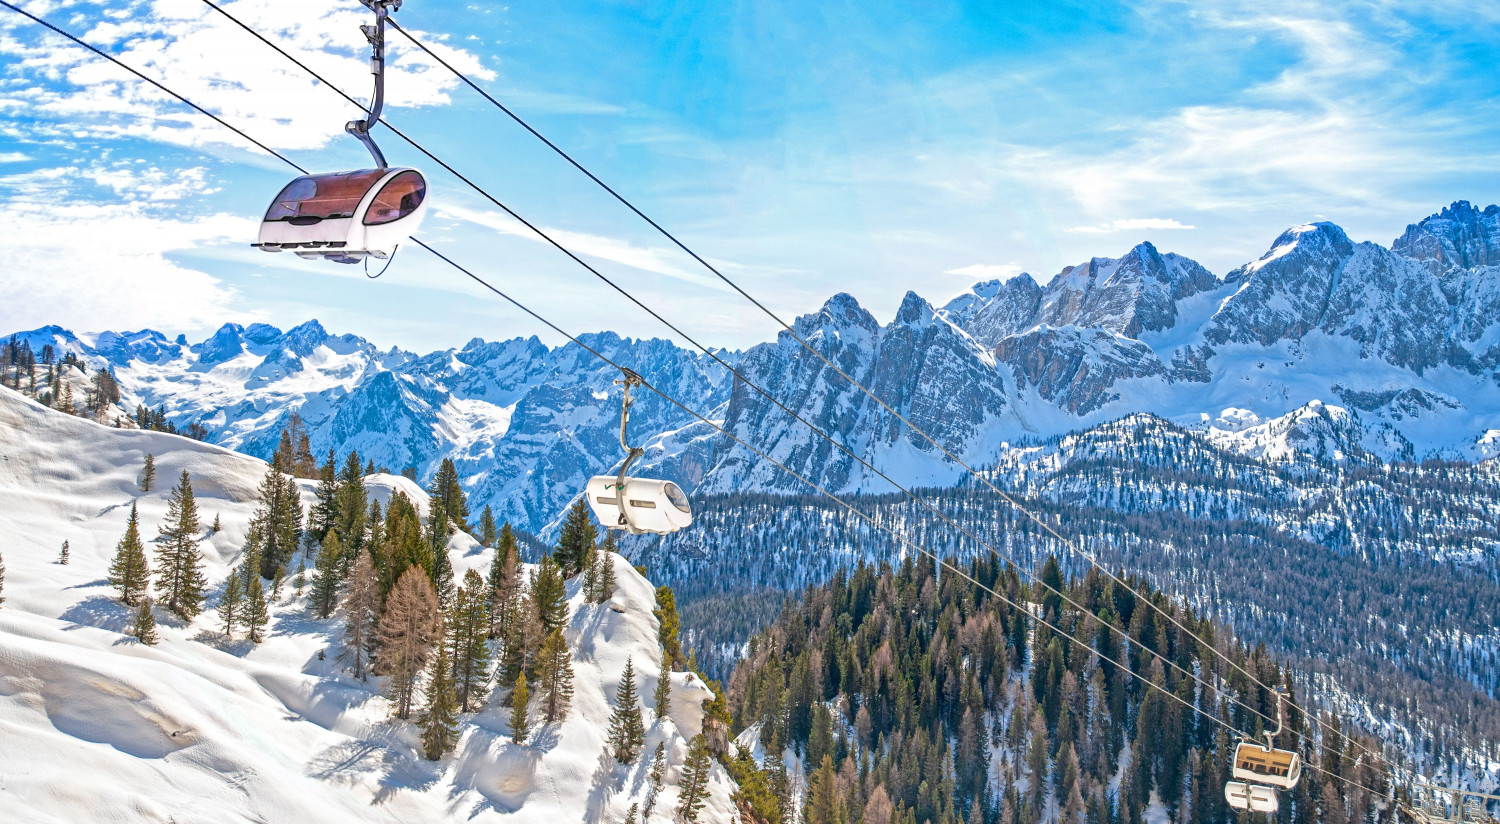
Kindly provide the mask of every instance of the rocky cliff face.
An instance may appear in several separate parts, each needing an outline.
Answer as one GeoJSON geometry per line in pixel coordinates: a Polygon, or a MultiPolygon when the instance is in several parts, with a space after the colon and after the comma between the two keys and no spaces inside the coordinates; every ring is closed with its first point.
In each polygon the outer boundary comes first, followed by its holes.
{"type": "MultiPolygon", "coordinates": [[[[939,309],[909,293],[890,323],[882,324],[846,293],[796,321],[795,328],[815,349],[967,462],[993,464],[1010,442],[1054,435],[1144,411],[1187,425],[1213,427],[1232,409],[1269,421],[1316,402],[1358,410],[1359,444],[1386,458],[1489,456],[1500,439],[1500,211],[1459,202],[1414,225],[1390,248],[1355,242],[1331,222],[1292,227],[1264,255],[1219,279],[1191,260],[1140,243],[1120,258],[1094,258],[1040,283],[1029,275],[981,283],[939,309]]],[[[198,345],[150,331],[82,336],[51,326],[21,336],[34,346],[74,352],[116,369],[129,401],[163,406],[177,423],[202,422],[217,443],[267,456],[289,411],[298,408],[311,427],[315,449],[355,449],[395,471],[412,465],[424,479],[442,457],[453,457],[478,503],[534,531],[546,528],[592,474],[609,471],[619,460],[617,376],[574,345],[549,348],[535,338],[484,342],[425,355],[378,348],[353,335],[333,336],[314,321],[285,332],[265,325],[226,326],[198,345]]],[[[662,340],[636,341],[601,332],[588,342],[640,372],[672,395],[821,485],[839,491],[890,492],[889,485],[712,361],[662,340]]],[[[927,442],[787,334],[731,357],[745,377],[860,457],[905,484],[953,484],[961,473],[927,442]]],[[[808,491],[804,485],[665,402],[647,395],[632,411],[633,439],[649,443],[643,467],[699,491],[808,491]]]]}

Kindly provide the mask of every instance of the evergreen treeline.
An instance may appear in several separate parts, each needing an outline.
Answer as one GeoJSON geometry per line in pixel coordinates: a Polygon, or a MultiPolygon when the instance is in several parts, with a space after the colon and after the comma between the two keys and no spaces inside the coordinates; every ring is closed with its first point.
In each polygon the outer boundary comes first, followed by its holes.
{"type": "MultiPolygon", "coordinates": [[[[1228,824],[1240,820],[1223,800],[1234,740],[1222,726],[1130,676],[1132,672],[1239,730],[1260,732],[1260,719],[1229,700],[1230,695],[1273,717],[1276,698],[1206,650],[1205,642],[1270,685],[1284,684],[1296,701],[1290,677],[1261,647],[1250,651],[1204,620],[1175,608],[1165,596],[1131,584],[1196,634],[1198,641],[1096,571],[1067,583],[1051,558],[1038,573],[1085,609],[1076,609],[1054,594],[1026,586],[1014,567],[977,559],[965,568],[978,582],[1029,609],[1021,611],[957,575],[937,573],[931,560],[907,560],[899,567],[860,565],[807,592],[749,645],[749,653],[730,681],[729,704],[737,731],[756,724],[767,753],[793,748],[808,764],[803,810],[792,810],[780,758],[763,770],[742,753],[729,764],[742,786],[741,801],[764,821],[790,821],[796,812],[806,824],[1034,824],[1141,824],[1154,803],[1176,824],[1228,824]],[[1091,646],[1076,645],[1039,623],[1039,616],[1091,646]],[[1162,657],[1199,676],[1208,686],[1161,662],[1162,657]]],[[[1283,794],[1280,821],[1355,824],[1392,821],[1393,812],[1364,791],[1310,768],[1297,789],[1283,794]]],[[[1290,709],[1278,747],[1299,749],[1310,763],[1381,794],[1385,778],[1368,763],[1349,757],[1337,736],[1326,736],[1329,754],[1307,735],[1308,721],[1290,709]]]]}

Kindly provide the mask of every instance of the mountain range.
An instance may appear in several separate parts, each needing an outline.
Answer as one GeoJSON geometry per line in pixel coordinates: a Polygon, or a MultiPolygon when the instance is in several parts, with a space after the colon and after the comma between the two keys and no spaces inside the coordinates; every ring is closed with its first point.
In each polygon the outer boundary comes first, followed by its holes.
{"type": "MultiPolygon", "coordinates": [[[[1094,258],[1042,282],[1028,274],[981,283],[939,307],[909,292],[891,322],[882,324],[850,295],[840,293],[794,323],[798,335],[950,450],[977,467],[1003,463],[1009,449],[1139,413],[1154,414],[1248,455],[1286,457],[1317,448],[1399,462],[1436,457],[1476,460],[1500,455],[1500,207],[1458,202],[1409,226],[1389,247],[1352,240],[1332,222],[1304,224],[1281,233],[1263,256],[1220,277],[1191,260],[1142,242],[1118,258],[1094,258]],[[1336,420],[1339,443],[1304,434],[1306,422],[1336,420]]],[[[291,329],[229,324],[198,344],[153,331],[83,334],[52,326],[17,334],[37,351],[46,343],[116,372],[127,405],[161,407],[175,424],[201,423],[213,443],[267,457],[293,410],[306,420],[315,452],[354,450],[394,472],[410,466],[425,480],[443,458],[453,458],[475,503],[529,531],[546,532],[589,475],[611,470],[620,461],[617,373],[571,343],[551,348],[534,337],[468,345],[421,355],[330,332],[313,320],[291,329]]],[[[834,492],[886,493],[890,485],[791,418],[711,358],[662,339],[636,340],[601,331],[582,339],[737,436],[834,492]]],[[[950,486],[963,471],[783,331],[777,340],[718,356],[751,382],[904,485],[950,486]]],[[[632,408],[631,430],[649,448],[642,466],[699,493],[808,491],[800,482],[671,405],[648,396],[632,408]]]]}

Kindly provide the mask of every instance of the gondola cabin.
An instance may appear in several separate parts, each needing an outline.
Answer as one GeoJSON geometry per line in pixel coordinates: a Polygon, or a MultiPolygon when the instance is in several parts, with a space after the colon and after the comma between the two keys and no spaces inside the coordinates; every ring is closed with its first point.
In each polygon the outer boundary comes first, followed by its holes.
{"type": "Polygon", "coordinates": [[[1225,798],[1233,809],[1265,813],[1275,813],[1279,807],[1278,793],[1273,788],[1241,782],[1227,782],[1225,786],[1225,798]]]}
{"type": "Polygon", "coordinates": [[[1294,789],[1300,779],[1301,767],[1300,755],[1295,752],[1269,748],[1247,741],[1237,744],[1232,775],[1237,780],[1271,785],[1287,789],[1294,789]]]}
{"type": "Polygon", "coordinates": [[[586,487],[585,496],[596,517],[605,528],[625,530],[638,533],[669,534],[692,524],[692,512],[687,497],[675,483],[668,481],[629,477],[624,479],[622,496],[618,476],[597,476],[590,479],[586,487]],[[621,510],[622,502],[626,512],[621,510]]]}
{"type": "Polygon", "coordinates": [[[427,182],[419,171],[409,168],[381,168],[302,176],[289,183],[273,201],[261,225],[257,247],[268,252],[292,251],[304,258],[323,258],[344,263],[355,263],[370,257],[387,259],[398,245],[416,230],[426,211],[427,182]]]}

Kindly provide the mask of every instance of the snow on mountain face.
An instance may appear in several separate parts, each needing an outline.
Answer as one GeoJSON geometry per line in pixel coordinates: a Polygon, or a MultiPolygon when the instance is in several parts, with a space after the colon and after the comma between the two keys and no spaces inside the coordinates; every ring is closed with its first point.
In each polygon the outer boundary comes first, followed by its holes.
{"type": "MultiPolygon", "coordinates": [[[[1234,408],[1271,421],[1316,401],[1357,411],[1363,444],[1383,458],[1483,457],[1495,450],[1487,433],[1500,429],[1500,264],[1489,265],[1500,208],[1474,209],[1461,201],[1414,226],[1392,249],[1353,241],[1331,222],[1287,229],[1263,256],[1218,280],[1195,262],[1142,243],[1120,258],[1095,258],[1040,285],[1028,275],[981,283],[938,310],[913,293],[884,327],[849,295],[839,294],[794,326],[812,346],[968,462],[995,462],[1007,442],[1058,434],[1145,411],[1191,426],[1234,408]]],[[[267,326],[227,326],[196,347],[150,332],[80,338],[53,326],[22,336],[115,364],[129,401],[163,406],[179,425],[201,420],[213,441],[258,455],[269,454],[291,408],[308,420],[315,450],[353,448],[393,471],[411,465],[425,478],[442,457],[453,457],[476,503],[531,531],[544,531],[590,476],[618,465],[616,375],[573,345],[550,349],[534,339],[486,342],[420,356],[394,349],[383,353],[354,336],[334,337],[313,321],[286,333],[267,326]]],[[[661,340],[634,341],[603,332],[588,341],[684,402],[823,486],[838,490],[889,491],[888,485],[711,361],[661,340]]],[[[902,484],[949,484],[959,475],[938,451],[785,334],[731,358],[750,380],[902,484]]],[[[703,491],[806,489],[801,484],[668,404],[647,397],[632,410],[632,437],[650,443],[643,468],[703,491]]]]}
{"type": "MultiPolygon", "coordinates": [[[[142,537],[149,542],[165,514],[167,494],[180,471],[190,472],[202,519],[220,518],[223,528],[202,543],[211,606],[239,555],[266,463],[252,457],[167,434],[111,429],[54,412],[0,387],[0,541],[7,570],[0,619],[0,718],[7,746],[0,747],[0,819],[8,821],[458,821],[535,822],[622,820],[631,803],[643,803],[649,762],[618,768],[603,755],[614,699],[627,657],[632,658],[645,696],[654,690],[660,657],[653,585],[622,559],[614,557],[618,588],[610,604],[585,604],[576,581],[570,583],[568,642],[574,654],[575,698],[567,720],[540,727],[532,744],[518,747],[508,738],[507,710],[493,706],[461,719],[461,740],[453,754],[435,763],[422,759],[414,726],[394,720],[378,679],[360,683],[339,671],[339,620],[315,620],[289,584],[273,606],[268,640],[259,645],[224,639],[213,611],[186,623],[159,616],[160,643],[148,648],[125,636],[132,612],[115,600],[105,576],[133,501],[140,508],[142,537]],[[146,453],[154,455],[158,486],[142,494],[138,475],[146,453]],[[63,540],[70,541],[70,563],[55,563],[63,540]]],[[[701,729],[706,686],[688,673],[674,673],[668,717],[648,720],[646,752],[663,742],[670,766],[658,809],[672,810],[688,740],[701,729]]],[[[733,822],[732,784],[716,765],[703,822],[733,822]]],[[[448,549],[457,573],[489,566],[489,553],[460,533],[448,549]]],[[[425,510],[425,494],[404,478],[372,475],[365,484],[382,501],[399,488],[425,510]]]]}

